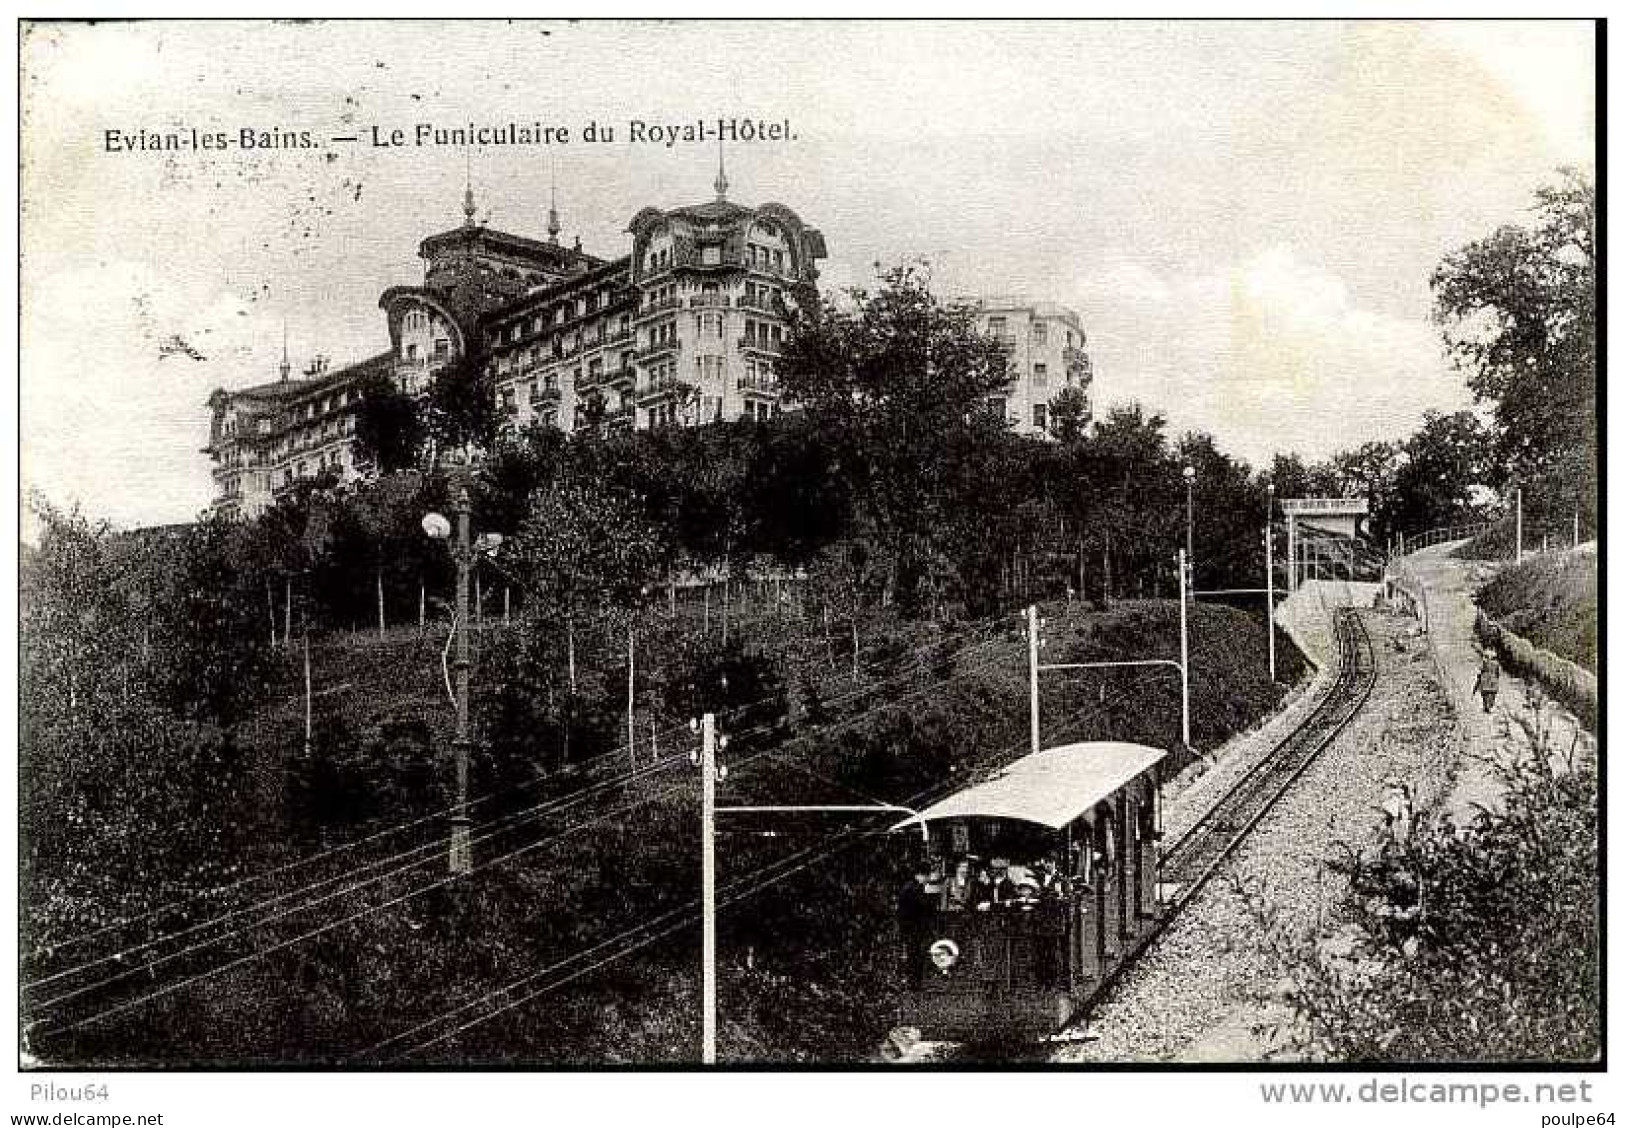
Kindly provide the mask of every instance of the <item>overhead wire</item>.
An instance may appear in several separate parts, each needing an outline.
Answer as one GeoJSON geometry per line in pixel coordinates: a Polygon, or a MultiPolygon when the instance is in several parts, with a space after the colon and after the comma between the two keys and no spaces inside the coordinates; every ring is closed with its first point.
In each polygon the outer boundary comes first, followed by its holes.
{"type": "MultiPolygon", "coordinates": [[[[377,884],[400,873],[416,868],[440,852],[439,844],[430,844],[415,851],[407,851],[403,856],[427,850],[434,852],[416,861],[399,866],[390,871],[308,902],[265,917],[219,936],[187,947],[122,971],[115,975],[64,993],[38,1004],[39,1009],[45,1009],[84,995],[114,983],[167,964],[185,956],[217,945],[253,929],[308,910],[326,902],[348,895],[370,885],[377,884]]],[[[957,671],[948,678],[907,694],[902,698],[888,701],[812,733],[793,738],[790,743],[797,743],[811,736],[824,735],[855,723],[870,714],[884,708],[894,707],[904,701],[938,690],[948,681],[970,672],[974,672],[990,667],[996,659],[989,658],[968,668],[957,671]]],[[[576,824],[528,846],[485,864],[490,865],[541,847],[566,836],[587,825],[601,821],[605,816],[599,816],[576,824]]],[[[277,950],[301,939],[308,938],[326,931],[326,927],[303,934],[291,941],[261,950],[262,954],[277,950]]],[[[665,758],[656,764],[644,769],[645,774],[650,774],[681,759],[681,753],[665,758]]],[[[654,801],[677,790],[669,789],[631,805],[613,813],[620,813],[654,801]]],[[[397,898],[352,915],[337,923],[341,923],[399,902],[403,898],[397,898]]],[[[224,971],[256,957],[251,955],[209,972],[203,973],[204,977],[224,971]]],[[[969,653],[1000,641],[1000,639],[988,639],[974,646],[965,648],[956,657],[969,653]]],[[[58,979],[77,970],[107,962],[119,957],[115,956],[92,962],[80,968],[57,974],[51,979],[58,979]]],[[[443,885],[446,881],[438,881],[404,896],[409,897],[443,885]]],[[[883,680],[891,680],[916,672],[919,666],[915,666],[896,673],[883,680]]],[[[317,883],[313,888],[334,883],[355,875],[351,873],[317,883]]],[[[219,918],[215,921],[184,930],[176,935],[189,934],[210,923],[219,923],[227,918],[219,918]]],[[[740,769],[768,754],[764,752],[755,755],[740,764],[740,769]]],[[[579,801],[586,797],[578,792],[562,798],[561,803],[567,800],[579,801]]],[[[618,778],[594,786],[599,790],[625,780],[618,778]]],[[[493,831],[477,838],[476,842],[489,841],[499,831],[493,831]]],[[[767,725],[762,725],[739,735],[744,736],[772,727],[767,725]]],[[[849,694],[848,698],[859,696],[872,691],[873,687],[849,694]]],[[[144,996],[143,999],[156,997],[168,991],[161,991],[144,996]]],[[[47,980],[41,980],[29,985],[30,989],[42,985],[47,980]]],[[[102,1014],[110,1014],[124,1008],[120,1007],[102,1014]]],[[[782,756],[782,750],[767,750],[782,756]]],[[[273,898],[268,904],[284,898],[273,898]]],[[[93,1021],[99,1015],[83,1021],[93,1021]]]]}

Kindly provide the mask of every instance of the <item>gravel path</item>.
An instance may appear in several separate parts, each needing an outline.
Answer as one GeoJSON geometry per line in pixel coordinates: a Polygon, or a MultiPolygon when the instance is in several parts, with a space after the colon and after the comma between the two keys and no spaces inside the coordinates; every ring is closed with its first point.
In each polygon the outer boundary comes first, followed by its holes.
{"type": "Polygon", "coordinates": [[[1595,762],[1596,742],[1567,709],[1539,692],[1531,693],[1528,683],[1503,669],[1500,693],[1493,713],[1485,713],[1473,687],[1483,653],[1475,637],[1476,608],[1471,594],[1493,577],[1497,564],[1455,559],[1448,554],[1465,542],[1456,541],[1431,546],[1407,558],[1400,572],[1424,590],[1428,615],[1428,639],[1436,665],[1460,718],[1459,739],[1464,750],[1462,769],[1446,805],[1459,824],[1470,819],[1476,806],[1494,807],[1502,791],[1497,765],[1530,754],[1529,729],[1550,733],[1554,758],[1595,762]]]}
{"type": "MultiPolygon", "coordinates": [[[[1257,1060],[1281,1049],[1266,1027],[1287,1018],[1286,1008],[1271,998],[1279,973],[1260,944],[1259,926],[1238,888],[1238,881],[1261,882],[1289,927],[1306,930],[1330,926],[1344,891],[1342,882],[1322,864],[1345,844],[1370,845],[1380,832],[1384,780],[1392,774],[1409,782],[1419,808],[1435,803],[1448,793],[1455,765],[1453,718],[1427,650],[1411,641],[1403,651],[1395,649],[1394,638],[1406,635],[1414,623],[1397,615],[1361,612],[1377,653],[1378,677],[1366,707],[1312,765],[1224,867],[1100,1004],[1086,1024],[1086,1040],[1055,1046],[1047,1056],[1056,1062],[1257,1060]]],[[[1193,819],[1318,696],[1307,692],[1209,773],[1188,787],[1164,811],[1170,835],[1193,819]]]]}

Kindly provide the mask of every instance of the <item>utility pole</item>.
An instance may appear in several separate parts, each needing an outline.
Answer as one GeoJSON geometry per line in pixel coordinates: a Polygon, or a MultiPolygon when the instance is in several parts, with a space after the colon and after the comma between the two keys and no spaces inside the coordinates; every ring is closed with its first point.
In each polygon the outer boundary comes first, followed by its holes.
{"type": "Polygon", "coordinates": [[[1190,720],[1189,661],[1187,610],[1188,562],[1184,551],[1179,551],[1178,558],[1180,609],[1180,665],[1182,708],[1182,742],[1187,749],[1191,748],[1190,720]]]}
{"type": "Polygon", "coordinates": [[[626,716],[629,760],[632,768],[636,770],[635,689],[635,636],[633,623],[629,618],[627,632],[627,646],[628,664],[626,716]]]}
{"type": "MultiPolygon", "coordinates": [[[[1287,515],[1288,551],[1288,591],[1293,592],[1297,590],[1298,584],[1298,548],[1296,538],[1295,516],[1290,510],[1287,515]]],[[[1403,552],[1403,544],[1401,550],[1403,552]]]]}
{"type": "Polygon", "coordinates": [[[1523,546],[1522,523],[1521,486],[1515,490],[1515,534],[1516,542],[1515,546],[1514,563],[1521,562],[1523,546]]]}
{"type": "Polygon", "coordinates": [[[716,994],[715,971],[716,949],[715,920],[716,916],[714,835],[715,831],[715,786],[718,775],[716,760],[717,742],[714,713],[705,713],[699,723],[702,740],[698,763],[701,773],[702,808],[701,813],[702,942],[702,1062],[707,1065],[716,1064],[716,994]]]}
{"type": "Polygon", "coordinates": [[[308,627],[308,623],[303,633],[304,723],[303,753],[307,759],[311,756],[313,741],[312,710],[312,681],[308,627]]]}
{"type": "Polygon", "coordinates": [[[467,874],[473,868],[467,809],[469,750],[469,575],[471,568],[470,522],[470,497],[466,485],[459,485],[453,503],[457,540],[455,551],[456,567],[457,634],[454,663],[456,696],[456,728],[452,747],[456,763],[456,797],[452,815],[449,851],[449,870],[454,875],[467,874]]]}
{"type": "Polygon", "coordinates": [[[1272,682],[1276,681],[1277,671],[1274,620],[1273,553],[1273,523],[1274,485],[1272,481],[1267,488],[1268,501],[1264,537],[1266,584],[1268,649],[1270,674],[1272,682]]]}
{"type": "Polygon", "coordinates": [[[1578,547],[1580,540],[1580,522],[1578,508],[1573,513],[1573,526],[1572,547],[1578,547]]]}
{"type": "Polygon", "coordinates": [[[1193,489],[1196,472],[1193,466],[1188,465],[1183,468],[1183,476],[1186,488],[1186,534],[1185,555],[1186,559],[1194,569],[1193,536],[1194,515],[1193,500],[1193,489]]]}
{"type": "Polygon", "coordinates": [[[1270,674],[1272,682],[1277,681],[1277,670],[1275,632],[1272,529],[1268,521],[1263,532],[1265,559],[1268,653],[1270,674]]]}
{"type": "Polygon", "coordinates": [[[1026,619],[1028,650],[1030,714],[1030,751],[1035,754],[1041,751],[1039,701],[1039,620],[1037,605],[1029,605],[1025,613],[1026,619]]]}
{"type": "Polygon", "coordinates": [[[379,637],[381,641],[386,637],[386,625],[385,602],[382,567],[376,571],[376,582],[379,637]]]}

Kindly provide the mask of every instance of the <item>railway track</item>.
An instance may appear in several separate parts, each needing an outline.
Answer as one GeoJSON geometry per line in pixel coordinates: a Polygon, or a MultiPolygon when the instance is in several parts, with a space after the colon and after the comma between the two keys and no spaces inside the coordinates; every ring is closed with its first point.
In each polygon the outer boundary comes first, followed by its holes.
{"type": "Polygon", "coordinates": [[[1194,896],[1365,703],[1376,679],[1375,655],[1369,635],[1356,612],[1346,609],[1338,611],[1334,626],[1338,650],[1338,670],[1331,688],[1301,724],[1245,774],[1236,785],[1167,849],[1162,862],[1162,881],[1174,891],[1163,916],[1166,921],[1194,896]]]}

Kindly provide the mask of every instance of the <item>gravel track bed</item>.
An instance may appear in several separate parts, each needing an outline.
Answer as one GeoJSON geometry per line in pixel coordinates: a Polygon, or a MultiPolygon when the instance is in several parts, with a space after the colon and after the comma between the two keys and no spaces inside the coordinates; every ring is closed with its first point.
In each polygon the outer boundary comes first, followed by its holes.
{"type": "MultiPolygon", "coordinates": [[[[1455,766],[1449,706],[1425,650],[1394,651],[1391,640],[1411,624],[1404,618],[1362,611],[1377,657],[1377,681],[1364,709],[1303,774],[1230,859],[1093,1012],[1086,1024],[1088,1040],[1057,1046],[1047,1056],[1057,1062],[1257,1060],[1280,1048],[1274,1037],[1256,1028],[1290,1018],[1290,1010],[1271,997],[1280,974],[1260,944],[1259,925],[1238,889],[1238,881],[1262,882],[1289,927],[1310,931],[1335,925],[1345,885],[1323,865],[1343,844],[1370,846],[1380,832],[1384,780],[1392,774],[1410,782],[1419,809],[1434,804],[1446,793],[1455,766]]],[[[1319,696],[1307,691],[1291,707],[1255,733],[1241,739],[1261,747],[1244,746],[1185,790],[1164,814],[1170,836],[1201,812],[1319,696]]]]}

